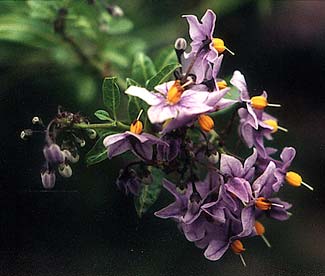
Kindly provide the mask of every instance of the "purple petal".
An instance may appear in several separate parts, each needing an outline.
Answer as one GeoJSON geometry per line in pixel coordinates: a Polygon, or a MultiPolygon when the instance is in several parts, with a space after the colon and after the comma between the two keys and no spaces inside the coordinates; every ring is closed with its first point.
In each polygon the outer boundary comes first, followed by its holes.
{"type": "Polygon", "coordinates": [[[221,258],[227,250],[230,244],[228,243],[230,242],[219,240],[212,240],[207,248],[204,253],[205,257],[210,260],[215,261],[221,258]]]}
{"type": "Polygon", "coordinates": [[[236,70],[233,74],[232,79],[231,77],[230,83],[236,87],[239,90],[241,97],[242,100],[245,101],[249,100],[250,98],[248,93],[246,81],[244,76],[240,71],[236,70]]]}
{"type": "Polygon", "coordinates": [[[163,101],[164,99],[160,94],[156,93],[149,92],[147,89],[135,86],[131,86],[124,92],[129,95],[138,97],[146,102],[150,105],[157,105],[163,101]]]}
{"type": "Polygon", "coordinates": [[[229,155],[223,154],[221,155],[220,166],[220,170],[224,173],[233,176],[233,177],[238,176],[242,176],[243,170],[243,168],[241,162],[237,159],[229,155]]]}
{"type": "Polygon", "coordinates": [[[148,109],[148,117],[151,123],[161,123],[169,119],[171,119],[177,117],[178,113],[177,112],[177,106],[175,105],[169,105],[165,102],[162,102],[162,103],[158,105],[152,106],[148,109]]]}

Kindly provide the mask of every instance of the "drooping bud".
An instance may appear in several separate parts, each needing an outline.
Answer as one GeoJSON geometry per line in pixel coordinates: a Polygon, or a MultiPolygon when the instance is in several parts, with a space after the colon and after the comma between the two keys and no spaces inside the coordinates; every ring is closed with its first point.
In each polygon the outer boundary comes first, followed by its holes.
{"type": "Polygon", "coordinates": [[[143,129],[143,125],[141,121],[139,120],[135,120],[130,126],[130,131],[133,133],[137,134],[141,134],[141,133],[143,129]]]}
{"type": "Polygon", "coordinates": [[[214,164],[218,163],[220,158],[220,156],[218,152],[217,152],[213,154],[211,154],[208,158],[209,162],[210,162],[214,164]]]}
{"type": "Polygon", "coordinates": [[[213,47],[216,49],[219,54],[223,53],[226,49],[231,55],[235,55],[234,52],[230,51],[225,45],[223,40],[219,38],[213,38],[212,43],[213,43],[213,47]]]}
{"type": "Polygon", "coordinates": [[[32,124],[35,124],[33,125],[38,124],[42,124],[42,120],[38,117],[36,116],[32,118],[32,124]]]}
{"type": "Polygon", "coordinates": [[[187,47],[187,43],[185,39],[183,38],[177,38],[174,45],[175,49],[176,50],[180,50],[185,51],[185,50],[187,47]]]}
{"type": "Polygon", "coordinates": [[[179,80],[176,80],[169,90],[168,89],[167,96],[167,100],[170,105],[173,105],[179,102],[182,94],[184,92],[184,88],[181,85],[179,80]]]}
{"type": "Polygon", "coordinates": [[[31,136],[32,136],[33,131],[30,129],[24,129],[26,130],[22,130],[20,134],[20,138],[24,140],[26,140],[31,136]]]}
{"type": "Polygon", "coordinates": [[[218,85],[219,90],[221,90],[227,87],[227,82],[223,80],[217,82],[217,87],[218,85]]]}
{"type": "Polygon", "coordinates": [[[71,169],[70,165],[66,164],[60,164],[58,168],[58,170],[61,176],[67,178],[71,177],[72,173],[72,169],[71,169]]]}
{"type": "Polygon", "coordinates": [[[270,209],[272,204],[271,202],[263,197],[260,197],[255,200],[255,206],[261,210],[265,211],[270,209]]]}
{"type": "Polygon", "coordinates": [[[53,143],[49,146],[45,146],[43,149],[43,153],[45,158],[49,163],[56,164],[60,164],[64,162],[65,156],[58,145],[53,143]]]}
{"type": "Polygon", "coordinates": [[[47,171],[41,173],[41,178],[43,186],[46,189],[52,189],[54,187],[55,183],[56,177],[54,172],[51,172],[47,170],[47,171]]]}
{"type": "Polygon", "coordinates": [[[288,171],[290,172],[287,172],[285,178],[288,184],[292,185],[290,186],[298,187],[302,185],[303,185],[309,189],[311,190],[315,189],[306,183],[302,181],[302,177],[297,173],[292,171],[288,171]]]}
{"type": "Polygon", "coordinates": [[[106,8],[109,14],[110,14],[114,17],[122,17],[124,14],[123,10],[118,6],[116,5],[108,5],[106,8]]]}
{"type": "Polygon", "coordinates": [[[89,129],[87,130],[89,138],[91,139],[95,139],[97,136],[97,132],[93,129],[89,129]]]}
{"type": "Polygon", "coordinates": [[[65,154],[66,159],[72,163],[76,163],[78,162],[80,157],[79,156],[76,152],[75,156],[68,150],[63,150],[64,156],[65,154]]]}
{"type": "Polygon", "coordinates": [[[198,117],[198,122],[200,127],[203,131],[207,132],[211,131],[214,127],[214,123],[213,119],[210,116],[202,114],[198,117]]]}

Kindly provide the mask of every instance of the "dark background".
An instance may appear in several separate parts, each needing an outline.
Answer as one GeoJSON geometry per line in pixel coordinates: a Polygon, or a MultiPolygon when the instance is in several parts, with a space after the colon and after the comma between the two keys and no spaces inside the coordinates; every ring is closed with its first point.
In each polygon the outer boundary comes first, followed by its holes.
{"type": "MultiPolygon", "coordinates": [[[[298,154],[291,168],[302,173],[305,181],[315,188],[314,192],[302,188],[285,187],[281,193],[282,198],[293,203],[292,218],[286,222],[266,221],[266,235],[273,247],[269,250],[259,238],[247,240],[244,256],[248,266],[243,268],[238,257],[229,252],[219,262],[211,262],[205,259],[201,250],[185,240],[172,221],[165,221],[154,217],[152,212],[166,205],[172,199],[164,193],[157,204],[141,220],[137,218],[133,205],[133,200],[120,193],[114,184],[120,164],[119,160],[107,161],[97,166],[88,168],[81,162],[75,167],[72,178],[58,180],[54,191],[46,192],[42,190],[39,173],[42,162],[42,136],[26,142],[19,139],[21,129],[28,127],[33,116],[40,116],[48,122],[60,103],[73,111],[91,112],[95,110],[89,105],[81,106],[73,101],[73,93],[67,80],[62,80],[61,75],[69,73],[67,69],[52,65],[36,68],[15,67],[15,63],[9,66],[17,72],[2,80],[0,92],[1,144],[0,159],[1,170],[0,215],[0,275],[222,275],[325,275],[325,238],[324,199],[325,115],[324,110],[325,74],[325,1],[273,1],[270,8],[261,12],[255,2],[248,2],[218,18],[217,31],[237,56],[225,56],[221,74],[226,77],[237,68],[245,74],[251,92],[257,94],[264,89],[268,91],[271,102],[282,104],[282,108],[270,111],[279,118],[280,124],[289,129],[289,134],[277,134],[279,148],[289,145],[296,147],[298,154]]],[[[187,25],[180,15],[185,13],[195,13],[200,17],[209,5],[180,1],[179,5],[172,1],[140,1],[138,12],[129,12],[136,26],[150,25],[153,19],[158,25],[172,18],[178,24],[175,28],[176,35],[186,36],[187,25]],[[139,13],[146,15],[139,19],[139,13]]],[[[3,74],[8,71],[8,65],[0,64],[0,69],[3,74]]],[[[173,43],[175,36],[165,43],[173,43]]]]}

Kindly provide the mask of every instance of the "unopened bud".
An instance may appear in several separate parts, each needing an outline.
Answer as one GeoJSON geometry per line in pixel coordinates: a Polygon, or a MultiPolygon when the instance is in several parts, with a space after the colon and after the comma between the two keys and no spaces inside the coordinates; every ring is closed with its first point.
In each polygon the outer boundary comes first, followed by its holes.
{"type": "Polygon", "coordinates": [[[55,183],[56,177],[54,172],[51,172],[47,170],[47,171],[41,173],[41,178],[43,186],[46,189],[52,189],[54,187],[55,183]]]}
{"type": "Polygon", "coordinates": [[[108,13],[114,17],[122,17],[124,14],[123,10],[118,6],[116,5],[108,5],[106,9],[107,9],[108,13]]]}
{"type": "Polygon", "coordinates": [[[26,140],[31,136],[32,136],[33,131],[30,129],[26,129],[22,131],[21,130],[20,137],[21,139],[26,140]]]}
{"type": "Polygon", "coordinates": [[[42,120],[38,117],[36,116],[32,118],[32,124],[35,124],[33,125],[38,124],[42,124],[42,120]]]}
{"type": "Polygon", "coordinates": [[[53,143],[49,146],[45,146],[43,149],[43,153],[45,158],[49,163],[53,163],[53,164],[57,163],[60,164],[64,162],[65,156],[58,145],[53,143]]]}
{"type": "Polygon", "coordinates": [[[185,50],[187,47],[187,43],[185,39],[183,38],[177,38],[175,42],[174,46],[176,50],[181,50],[185,51],[185,50]]]}
{"type": "Polygon", "coordinates": [[[75,163],[79,161],[79,156],[77,153],[75,156],[68,150],[63,150],[64,156],[65,154],[66,159],[72,163],[75,163]]]}
{"type": "Polygon", "coordinates": [[[66,164],[61,164],[58,169],[59,172],[61,176],[67,178],[71,177],[72,173],[72,169],[71,169],[70,165],[66,164]]]}
{"type": "Polygon", "coordinates": [[[97,132],[93,129],[88,129],[88,135],[90,139],[95,139],[97,135],[97,132]]]}
{"type": "Polygon", "coordinates": [[[218,152],[214,153],[216,154],[211,154],[208,158],[208,159],[211,163],[215,164],[219,162],[219,159],[220,157],[218,152]]]}

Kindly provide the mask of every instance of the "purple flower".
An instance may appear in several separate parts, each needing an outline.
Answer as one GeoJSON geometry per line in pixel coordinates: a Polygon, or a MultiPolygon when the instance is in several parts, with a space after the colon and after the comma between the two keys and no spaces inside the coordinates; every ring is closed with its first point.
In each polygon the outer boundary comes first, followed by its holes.
{"type": "Polygon", "coordinates": [[[119,176],[117,179],[116,183],[119,189],[122,190],[124,190],[127,196],[129,193],[133,195],[138,195],[140,191],[141,187],[141,181],[134,170],[125,169],[127,170],[125,170],[121,169],[120,172],[119,176]]]}
{"type": "Polygon", "coordinates": [[[108,156],[110,159],[115,156],[119,155],[129,150],[130,150],[140,158],[146,160],[152,160],[152,156],[153,152],[152,146],[159,144],[167,146],[169,145],[160,139],[150,134],[146,133],[137,134],[130,131],[125,131],[127,132],[107,136],[103,141],[104,146],[108,149],[108,156]]]}
{"type": "Polygon", "coordinates": [[[201,19],[202,24],[198,20],[196,16],[192,15],[182,15],[187,19],[189,26],[189,33],[192,40],[191,45],[192,52],[184,57],[190,62],[185,62],[185,66],[184,68],[188,70],[189,64],[193,63],[193,72],[196,76],[196,82],[201,83],[204,79],[207,71],[212,71],[212,75],[216,76],[221,64],[222,58],[218,59],[218,50],[214,47],[213,38],[213,34],[215,26],[216,16],[213,11],[207,10],[201,19]]]}

